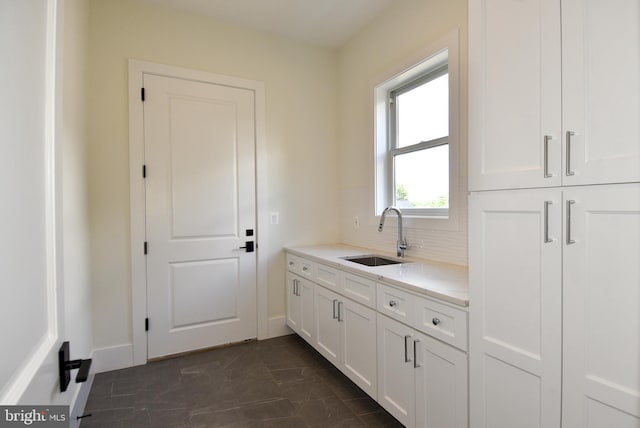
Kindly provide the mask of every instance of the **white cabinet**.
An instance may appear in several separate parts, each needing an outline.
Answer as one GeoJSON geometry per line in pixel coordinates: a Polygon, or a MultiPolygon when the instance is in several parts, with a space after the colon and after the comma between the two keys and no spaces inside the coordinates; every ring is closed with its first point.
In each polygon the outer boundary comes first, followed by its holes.
{"type": "Polygon", "coordinates": [[[509,428],[514,426],[537,428],[601,426],[640,427],[640,256],[640,184],[613,185],[577,187],[553,190],[521,190],[473,193],[470,200],[470,397],[470,415],[473,428],[509,428]]]}
{"type": "Polygon", "coordinates": [[[327,359],[336,366],[340,366],[340,348],[341,344],[340,333],[340,325],[338,321],[338,308],[341,296],[336,293],[321,287],[316,287],[315,293],[316,309],[316,349],[327,359]]]}
{"type": "Polygon", "coordinates": [[[563,428],[595,427],[640,428],[640,184],[629,185],[599,186],[564,190],[565,204],[571,203],[566,222],[570,220],[570,228],[565,229],[563,258],[564,262],[563,287],[564,300],[563,325],[563,428]]]}
{"type": "Polygon", "coordinates": [[[472,427],[640,427],[640,184],[640,169],[640,2],[636,0],[469,0],[470,79],[469,98],[469,187],[473,192],[470,201],[469,254],[470,289],[470,411],[472,427]]]}
{"type": "Polygon", "coordinates": [[[470,237],[469,242],[470,274],[470,414],[472,428],[552,428],[560,426],[561,380],[562,267],[561,262],[562,241],[561,228],[562,199],[560,190],[531,190],[473,193],[470,199],[470,237]]]}
{"type": "Polygon", "coordinates": [[[382,406],[407,427],[440,428],[464,428],[468,426],[467,413],[467,357],[464,352],[442,343],[382,314],[378,314],[378,401],[382,406]]]}
{"type": "Polygon", "coordinates": [[[376,330],[376,312],[372,309],[357,303],[321,286],[316,286],[316,348],[320,353],[337,367],[357,385],[373,398],[377,400],[376,330]]]}
{"type": "Polygon", "coordinates": [[[595,0],[562,0],[562,113],[564,146],[563,157],[564,170],[563,185],[635,182],[640,181],[640,128],[638,119],[640,115],[640,2],[636,0],[599,1],[595,0]],[[567,138],[569,132],[574,134],[567,138]]]}
{"type": "Polygon", "coordinates": [[[469,5],[470,58],[469,123],[470,191],[640,181],[640,129],[637,119],[640,115],[640,3],[636,0],[617,0],[613,3],[589,0],[470,0],[469,5]]]}
{"type": "Polygon", "coordinates": [[[322,355],[369,395],[375,399],[405,426],[428,428],[468,428],[468,414],[467,311],[462,308],[382,282],[291,254],[287,254],[287,324],[306,340],[322,355]]]}
{"type": "Polygon", "coordinates": [[[411,357],[413,353],[413,336],[415,330],[383,315],[378,314],[378,401],[386,410],[407,427],[415,427],[415,373],[411,357]]]}
{"type": "Polygon", "coordinates": [[[312,344],[315,340],[314,325],[315,320],[314,313],[314,284],[308,280],[301,277],[288,271],[286,275],[287,283],[287,316],[286,321],[288,326],[292,329],[308,342],[312,344]]]}

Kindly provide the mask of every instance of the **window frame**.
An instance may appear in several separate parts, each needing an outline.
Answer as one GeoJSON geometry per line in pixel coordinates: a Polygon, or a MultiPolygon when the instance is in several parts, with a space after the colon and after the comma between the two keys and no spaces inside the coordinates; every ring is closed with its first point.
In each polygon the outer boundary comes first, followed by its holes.
{"type": "Polygon", "coordinates": [[[379,216],[385,208],[395,202],[395,188],[393,172],[393,156],[389,155],[391,146],[389,135],[391,127],[389,119],[389,95],[391,90],[408,89],[412,83],[417,85],[421,78],[443,69],[446,65],[449,76],[449,134],[447,143],[449,147],[449,209],[437,208],[400,208],[403,214],[409,220],[410,227],[441,230],[460,230],[460,220],[466,207],[464,189],[460,189],[460,184],[464,185],[460,176],[466,165],[460,155],[460,128],[462,124],[460,113],[460,84],[459,36],[457,30],[453,30],[440,39],[408,58],[402,63],[371,84],[373,99],[373,137],[374,143],[373,164],[373,202],[374,216],[379,216]]]}

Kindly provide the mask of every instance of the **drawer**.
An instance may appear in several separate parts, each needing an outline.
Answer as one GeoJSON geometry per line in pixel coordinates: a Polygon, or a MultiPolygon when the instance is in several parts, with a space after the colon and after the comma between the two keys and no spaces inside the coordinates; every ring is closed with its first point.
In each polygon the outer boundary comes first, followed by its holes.
{"type": "Polygon", "coordinates": [[[415,303],[416,296],[403,291],[402,290],[379,283],[377,286],[377,311],[408,325],[412,325],[415,318],[416,318],[414,302],[415,303]]]}
{"type": "Polygon", "coordinates": [[[339,290],[340,286],[340,271],[334,268],[320,264],[316,264],[316,282],[321,285],[334,290],[339,290]]]}
{"type": "Polygon", "coordinates": [[[368,279],[359,276],[344,272],[342,276],[342,281],[341,293],[345,296],[372,308],[376,308],[376,285],[375,281],[368,279]]]}
{"type": "Polygon", "coordinates": [[[416,296],[414,301],[416,314],[413,325],[416,329],[465,351],[468,349],[467,338],[467,326],[468,312],[448,306],[426,298],[416,296]]]}
{"type": "Polygon", "coordinates": [[[314,279],[314,273],[315,267],[313,262],[291,254],[287,254],[287,269],[292,272],[296,273],[302,276],[310,279],[314,279]]]}

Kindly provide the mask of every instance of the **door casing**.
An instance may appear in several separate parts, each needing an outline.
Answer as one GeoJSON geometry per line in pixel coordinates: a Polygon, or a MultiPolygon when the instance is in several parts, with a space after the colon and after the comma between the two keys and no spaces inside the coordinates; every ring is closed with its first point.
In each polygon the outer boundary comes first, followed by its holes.
{"type": "MultiPolygon", "coordinates": [[[[129,148],[130,170],[130,218],[132,324],[133,340],[133,365],[145,364],[147,360],[147,340],[145,328],[145,319],[147,315],[146,278],[146,258],[144,254],[145,230],[145,186],[142,170],[144,162],[144,135],[143,104],[141,100],[141,91],[144,73],[191,80],[252,90],[255,94],[256,170],[256,243],[266,248],[268,226],[267,207],[268,200],[266,167],[265,92],[263,82],[256,81],[131,59],[129,63],[129,148]]],[[[257,251],[257,306],[258,340],[269,338],[268,302],[266,250],[257,251]]]]}

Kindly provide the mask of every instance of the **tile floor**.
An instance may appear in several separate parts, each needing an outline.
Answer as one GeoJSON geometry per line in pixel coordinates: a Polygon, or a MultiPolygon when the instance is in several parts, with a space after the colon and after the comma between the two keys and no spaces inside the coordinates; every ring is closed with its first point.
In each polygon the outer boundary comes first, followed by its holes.
{"type": "Polygon", "coordinates": [[[82,420],[81,428],[105,427],[279,427],[402,427],[398,422],[298,336],[292,335],[263,341],[254,341],[149,363],[145,365],[96,375],[85,410],[93,415],[82,420]]]}

